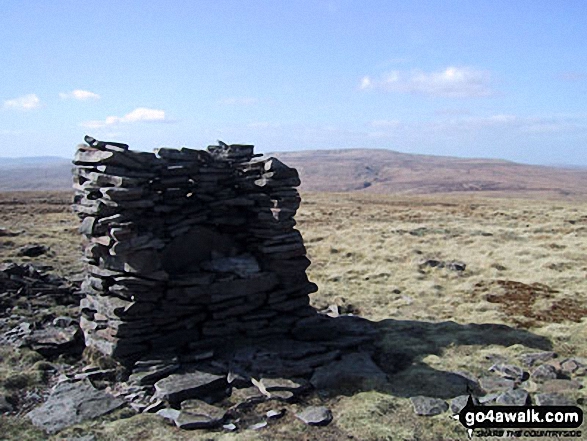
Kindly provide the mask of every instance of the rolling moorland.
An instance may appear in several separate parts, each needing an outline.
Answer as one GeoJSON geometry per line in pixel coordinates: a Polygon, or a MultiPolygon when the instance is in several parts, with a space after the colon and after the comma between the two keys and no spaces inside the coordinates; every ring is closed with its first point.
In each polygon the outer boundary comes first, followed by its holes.
{"type": "MultiPolygon", "coordinates": [[[[309,396],[301,403],[289,405],[287,414],[261,431],[243,430],[238,433],[179,431],[156,416],[123,410],[98,420],[80,424],[51,437],[57,441],[91,433],[96,440],[216,439],[223,440],[345,440],[467,440],[465,429],[446,413],[431,417],[416,416],[408,397],[423,395],[452,399],[451,372],[466,372],[477,378],[485,375],[496,362],[504,361],[531,370],[521,362],[523,354],[553,350],[558,356],[551,364],[575,357],[587,362],[587,171],[530,166],[490,160],[466,160],[408,155],[385,151],[350,150],[275,154],[289,165],[300,169],[303,203],[296,217],[312,263],[307,272],[320,289],[310,297],[319,310],[335,304],[342,313],[355,313],[375,323],[380,331],[376,360],[389,376],[388,386],[374,390],[357,390],[330,396],[309,396]],[[309,403],[327,405],[335,417],[330,425],[318,428],[305,426],[292,416],[297,407],[309,403]],[[484,325],[483,331],[470,325],[484,325]]],[[[25,177],[20,166],[2,170],[0,205],[0,262],[48,264],[52,273],[75,281],[82,269],[78,220],[70,211],[70,191],[5,191],[23,189],[21,182],[29,182],[28,190],[44,188],[31,180],[33,164],[25,177]],[[50,248],[45,254],[34,258],[18,256],[18,249],[34,242],[50,248]]],[[[42,395],[60,373],[79,361],[63,358],[46,361],[30,350],[2,346],[0,356],[0,393],[16,403],[16,410],[0,418],[5,439],[47,439],[23,417],[31,405],[30,394],[42,395]]],[[[44,313],[62,314],[62,310],[40,312],[23,300],[2,312],[2,333],[24,320],[33,321],[44,313]]],[[[549,384],[585,407],[586,376],[572,376],[572,383],[549,384]]],[[[46,184],[63,178],[62,186],[69,187],[69,164],[47,164],[46,184]],[[68,174],[53,173],[61,166],[68,174]]],[[[531,381],[524,386],[531,392],[540,391],[544,384],[531,381]]]]}
{"type": "MultiPolygon", "coordinates": [[[[580,199],[587,198],[587,170],[529,165],[494,159],[469,159],[411,154],[379,149],[350,149],[346,150],[324,150],[269,153],[292,167],[297,168],[302,178],[301,191],[322,192],[338,192],[359,191],[367,193],[394,194],[428,194],[473,192],[493,196],[535,198],[580,199]]],[[[71,183],[71,163],[67,159],[55,157],[33,159],[0,160],[0,191],[35,190],[69,190],[71,183]]]]}

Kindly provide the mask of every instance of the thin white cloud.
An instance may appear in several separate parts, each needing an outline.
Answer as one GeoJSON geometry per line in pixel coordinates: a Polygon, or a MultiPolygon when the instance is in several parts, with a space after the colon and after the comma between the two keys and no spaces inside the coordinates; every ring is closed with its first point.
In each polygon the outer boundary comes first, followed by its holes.
{"type": "Polygon", "coordinates": [[[91,100],[95,100],[100,99],[100,95],[86,90],[77,89],[67,93],[59,93],[60,98],[65,99],[73,99],[82,101],[91,100]]]}
{"type": "Polygon", "coordinates": [[[4,108],[9,109],[26,110],[30,110],[38,108],[41,104],[40,100],[36,94],[27,94],[27,95],[4,101],[4,108]]]}
{"type": "Polygon", "coordinates": [[[471,98],[486,97],[494,94],[491,85],[491,76],[489,72],[468,67],[459,67],[449,66],[443,70],[432,72],[424,72],[420,70],[404,71],[395,70],[387,73],[376,80],[366,76],[361,79],[359,88],[363,90],[370,89],[377,89],[394,92],[420,94],[430,96],[452,98],[471,98]]]}
{"type": "Polygon", "coordinates": [[[104,121],[100,120],[87,121],[81,124],[83,127],[90,128],[100,128],[115,125],[121,123],[150,122],[166,122],[167,120],[163,110],[140,107],[121,117],[115,116],[108,116],[104,121]]]}

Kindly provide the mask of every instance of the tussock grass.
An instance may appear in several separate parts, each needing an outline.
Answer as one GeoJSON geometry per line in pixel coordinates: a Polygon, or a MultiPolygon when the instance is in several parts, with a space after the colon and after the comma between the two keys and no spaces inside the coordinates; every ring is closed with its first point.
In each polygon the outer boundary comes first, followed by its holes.
{"type": "MultiPolygon", "coordinates": [[[[549,349],[564,357],[587,356],[587,322],[584,309],[587,303],[587,202],[493,199],[465,196],[385,196],[381,195],[306,193],[296,218],[312,263],[307,273],[320,289],[310,297],[318,309],[336,303],[343,311],[355,312],[376,323],[383,335],[377,346],[376,361],[391,374],[387,389],[329,398],[325,403],[332,408],[335,418],[328,428],[308,428],[291,416],[259,432],[246,430],[237,434],[183,432],[148,414],[118,419],[119,415],[68,429],[52,439],[61,439],[84,433],[93,433],[97,440],[219,440],[296,439],[421,440],[467,439],[464,429],[446,414],[430,418],[416,416],[407,397],[415,395],[431,395],[449,399],[461,392],[451,379],[450,372],[464,372],[481,377],[499,356],[514,362],[521,354],[549,349]],[[445,262],[458,261],[467,264],[464,271],[421,265],[430,259],[445,262]]],[[[0,238],[0,261],[24,261],[15,255],[15,248],[34,241],[51,246],[52,254],[29,260],[51,264],[62,275],[72,275],[82,270],[80,239],[76,231],[79,222],[68,208],[69,194],[35,195],[25,205],[1,195],[0,227],[25,232],[17,236],[0,238]]],[[[24,372],[43,372],[22,353],[3,355],[0,374],[3,381],[16,370],[24,372]]],[[[22,430],[23,436],[7,439],[44,439],[26,421],[2,417],[0,423],[12,433],[22,430]]],[[[576,397],[585,399],[586,378],[576,397]]]]}

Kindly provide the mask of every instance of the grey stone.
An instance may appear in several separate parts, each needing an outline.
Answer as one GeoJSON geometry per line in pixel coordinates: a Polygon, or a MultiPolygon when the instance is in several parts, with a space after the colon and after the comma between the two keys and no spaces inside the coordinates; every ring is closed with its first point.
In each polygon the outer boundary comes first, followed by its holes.
{"type": "Polygon", "coordinates": [[[499,363],[492,366],[489,370],[497,373],[503,377],[514,380],[523,380],[529,376],[524,370],[517,366],[503,363],[499,363]]]}
{"type": "Polygon", "coordinates": [[[236,408],[239,408],[247,405],[259,403],[265,401],[268,397],[264,394],[256,387],[250,387],[246,388],[233,388],[231,394],[230,398],[230,402],[233,403],[236,408]]]}
{"type": "Polygon", "coordinates": [[[322,426],[327,425],[331,422],[333,418],[332,413],[328,408],[321,406],[312,406],[306,408],[300,412],[296,413],[295,416],[306,424],[314,426],[322,426]]]}
{"type": "Polygon", "coordinates": [[[570,398],[560,394],[552,393],[540,393],[534,395],[534,404],[538,406],[572,406],[578,404],[570,398]]]}
{"type": "Polygon", "coordinates": [[[217,427],[221,425],[224,420],[226,415],[226,411],[216,406],[211,405],[203,401],[192,399],[181,402],[181,410],[177,418],[174,420],[177,427],[188,430],[217,427]]]}
{"type": "Polygon", "coordinates": [[[549,393],[553,393],[569,391],[577,390],[582,388],[582,384],[578,381],[574,380],[562,379],[551,379],[545,381],[540,385],[538,387],[541,392],[549,393]]]}
{"type": "Polygon", "coordinates": [[[568,375],[572,375],[572,374],[581,376],[585,375],[585,369],[587,366],[587,360],[584,360],[576,358],[570,358],[561,363],[561,368],[563,372],[568,375]]]}
{"type": "Polygon", "coordinates": [[[154,397],[166,400],[171,403],[177,403],[188,399],[209,397],[210,395],[215,396],[225,391],[227,385],[226,378],[222,376],[200,371],[191,371],[193,372],[176,373],[155,383],[155,392],[154,397]]]}
{"type": "Polygon", "coordinates": [[[286,411],[285,409],[281,409],[278,411],[274,410],[270,410],[266,412],[266,417],[269,419],[279,419],[283,417],[285,415],[286,411]]]}
{"type": "Polygon", "coordinates": [[[440,414],[448,410],[449,406],[444,400],[438,398],[422,396],[416,396],[414,397],[410,397],[415,413],[422,416],[431,416],[440,414]]]}
{"type": "Polygon", "coordinates": [[[527,404],[529,400],[529,395],[527,391],[523,389],[514,389],[505,392],[499,395],[495,400],[496,404],[512,406],[523,406],[527,404]]]}
{"type": "Polygon", "coordinates": [[[387,382],[386,374],[374,363],[369,354],[362,352],[358,353],[353,353],[343,356],[342,359],[316,369],[310,381],[314,388],[320,390],[324,389],[371,388],[383,387],[387,382]]]}
{"type": "Polygon", "coordinates": [[[501,394],[502,393],[497,392],[496,393],[492,393],[481,396],[478,399],[479,403],[485,405],[489,405],[494,403],[501,394]]]}
{"type": "Polygon", "coordinates": [[[531,378],[536,381],[541,382],[548,380],[555,379],[557,378],[557,371],[555,367],[549,364],[544,364],[537,367],[531,374],[531,378]]]}
{"type": "MultiPolygon", "coordinates": [[[[458,414],[466,405],[470,397],[469,395],[462,395],[452,399],[450,403],[450,409],[453,414],[458,414]]],[[[473,402],[474,404],[478,404],[479,402],[477,398],[473,397],[472,396],[473,402]]]]}
{"type": "Polygon", "coordinates": [[[291,379],[281,378],[263,378],[258,381],[267,392],[282,391],[290,391],[296,393],[308,389],[309,385],[307,381],[299,380],[295,381],[291,379]]]}
{"type": "Polygon", "coordinates": [[[263,421],[252,425],[247,428],[250,430],[259,430],[264,428],[267,427],[268,423],[265,421],[263,421]]]}
{"type": "Polygon", "coordinates": [[[230,432],[236,431],[237,430],[237,426],[235,424],[231,423],[230,423],[222,426],[222,428],[230,432]]]}
{"type": "Polygon", "coordinates": [[[47,246],[38,244],[30,244],[17,249],[17,256],[33,257],[37,257],[46,253],[50,250],[47,246]]]}
{"type": "Polygon", "coordinates": [[[128,380],[131,383],[136,383],[140,385],[150,385],[167,376],[175,372],[180,368],[179,364],[168,363],[170,364],[165,364],[146,366],[139,366],[134,369],[128,380]]]}
{"type": "Polygon", "coordinates": [[[164,418],[173,422],[179,417],[180,411],[176,409],[170,408],[165,408],[157,411],[156,410],[156,414],[164,418]]]}
{"type": "Polygon", "coordinates": [[[81,353],[83,346],[80,328],[76,325],[63,328],[59,327],[50,326],[43,329],[35,330],[26,338],[26,342],[31,348],[45,357],[53,357],[64,354],[81,353]]]}
{"type": "Polygon", "coordinates": [[[491,376],[480,377],[480,384],[483,389],[488,392],[508,390],[513,389],[515,385],[515,381],[510,379],[493,377],[491,376]]]}
{"type": "Polygon", "coordinates": [[[530,353],[521,355],[520,358],[523,364],[529,367],[533,366],[539,362],[544,362],[552,359],[557,357],[557,353],[550,351],[543,351],[545,352],[530,353]]]}
{"type": "Polygon", "coordinates": [[[105,392],[94,388],[89,381],[85,380],[77,383],[61,383],[54,387],[48,400],[42,405],[36,408],[27,414],[33,424],[49,433],[53,433],[75,424],[89,419],[93,419],[106,414],[123,406],[124,401],[105,392]]]}

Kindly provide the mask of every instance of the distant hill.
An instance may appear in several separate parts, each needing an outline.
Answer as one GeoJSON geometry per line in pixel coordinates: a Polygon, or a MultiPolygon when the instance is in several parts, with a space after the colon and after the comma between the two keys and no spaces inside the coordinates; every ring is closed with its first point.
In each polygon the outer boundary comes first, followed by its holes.
{"type": "Polygon", "coordinates": [[[33,157],[29,158],[0,158],[0,191],[31,190],[70,190],[72,184],[71,171],[72,167],[71,160],[57,157],[33,157]]]}
{"type": "Polygon", "coordinates": [[[272,154],[288,165],[297,168],[302,178],[302,189],[309,191],[341,192],[354,191],[381,193],[423,194],[466,192],[498,196],[518,196],[533,197],[552,196],[556,197],[583,198],[587,197],[587,170],[529,165],[494,159],[467,159],[451,157],[409,154],[380,149],[349,149],[347,150],[325,150],[290,152],[278,152],[272,154]]]}
{"type": "MultiPolygon", "coordinates": [[[[587,169],[550,167],[520,164],[503,160],[487,159],[468,159],[449,157],[410,154],[380,149],[345,149],[341,150],[323,150],[288,152],[277,152],[269,154],[298,169],[302,180],[301,191],[344,192],[353,191],[381,193],[423,194],[446,193],[465,193],[495,196],[552,197],[576,198],[587,199],[587,169]]],[[[71,190],[71,163],[69,159],[52,157],[0,159],[0,191],[23,190],[71,190]]]]}

